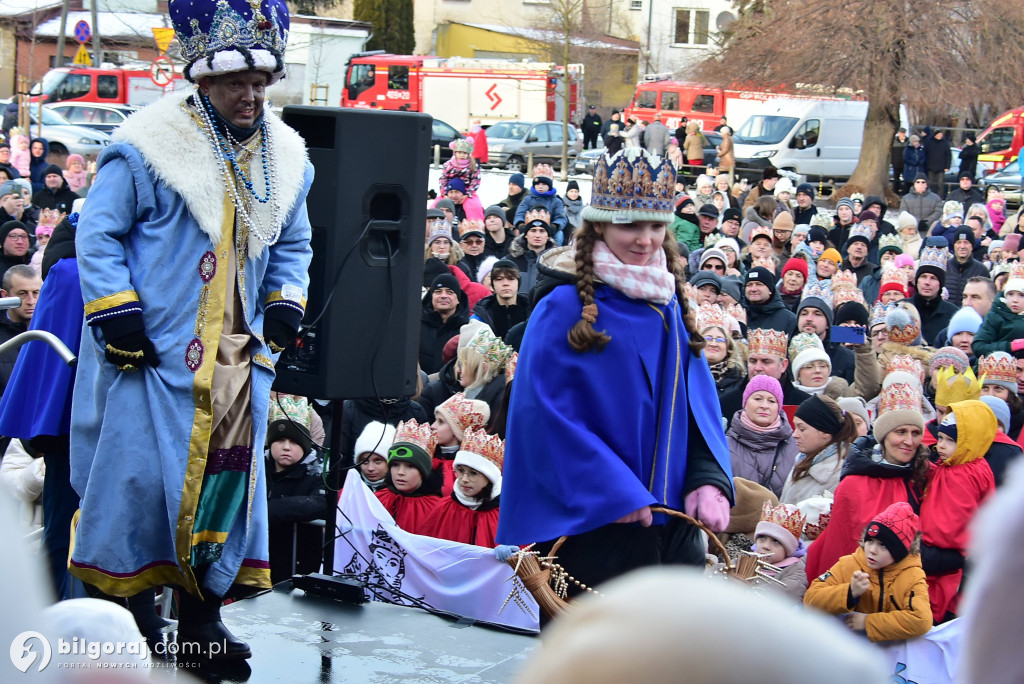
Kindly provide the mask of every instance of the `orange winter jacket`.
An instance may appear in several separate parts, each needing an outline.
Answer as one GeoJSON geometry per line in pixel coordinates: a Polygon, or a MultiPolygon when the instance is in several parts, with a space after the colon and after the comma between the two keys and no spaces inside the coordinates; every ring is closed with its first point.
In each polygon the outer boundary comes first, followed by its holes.
{"type": "Polygon", "coordinates": [[[879,570],[869,570],[863,548],[858,548],[854,554],[841,557],[830,570],[813,581],[805,593],[804,604],[837,615],[855,611],[868,614],[865,622],[866,634],[872,642],[902,640],[921,636],[929,631],[933,623],[926,578],[918,555],[909,554],[899,562],[879,570]],[[857,569],[870,574],[871,588],[853,605],[848,604],[850,580],[857,569]]]}

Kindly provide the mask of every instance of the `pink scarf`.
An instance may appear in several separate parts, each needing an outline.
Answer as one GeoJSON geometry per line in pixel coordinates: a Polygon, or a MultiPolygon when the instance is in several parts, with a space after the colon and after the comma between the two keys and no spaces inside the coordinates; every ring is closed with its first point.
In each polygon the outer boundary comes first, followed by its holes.
{"type": "Polygon", "coordinates": [[[765,428],[757,425],[746,415],[745,411],[741,411],[740,416],[741,424],[745,427],[757,433],[766,434],[775,430],[781,425],[781,417],[778,415],[773,423],[765,428]]]}
{"type": "Polygon", "coordinates": [[[594,273],[599,279],[631,298],[663,305],[669,303],[676,291],[675,277],[667,269],[667,260],[663,250],[657,250],[648,263],[643,266],[627,265],[617,258],[603,240],[597,240],[594,245],[593,252],[594,273]]]}

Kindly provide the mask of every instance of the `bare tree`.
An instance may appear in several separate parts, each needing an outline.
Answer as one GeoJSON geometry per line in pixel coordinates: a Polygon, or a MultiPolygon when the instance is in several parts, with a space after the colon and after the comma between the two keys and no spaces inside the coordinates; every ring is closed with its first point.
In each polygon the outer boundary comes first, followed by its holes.
{"type": "Polygon", "coordinates": [[[746,0],[737,4],[741,16],[726,30],[722,46],[697,70],[700,78],[725,85],[741,83],[745,87],[813,84],[831,93],[848,88],[862,94],[869,103],[858,164],[849,182],[880,195],[887,185],[891,144],[899,122],[899,107],[934,107],[940,103],[960,111],[966,104],[978,108],[988,105],[997,112],[1010,103],[1018,103],[1024,84],[1024,49],[1019,38],[1024,32],[1024,4],[1016,0],[806,0],[746,0]]]}

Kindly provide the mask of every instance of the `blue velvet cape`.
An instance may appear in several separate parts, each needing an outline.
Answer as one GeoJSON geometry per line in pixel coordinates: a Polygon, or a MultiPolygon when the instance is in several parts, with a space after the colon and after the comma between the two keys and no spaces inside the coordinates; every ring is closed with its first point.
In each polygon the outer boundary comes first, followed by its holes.
{"type": "Polygon", "coordinates": [[[715,383],[704,357],[692,355],[677,298],[663,306],[630,298],[610,287],[599,286],[594,296],[600,312],[595,328],[612,336],[604,350],[580,353],[568,346],[567,333],[580,317],[581,305],[574,285],[560,285],[540,301],[527,325],[512,391],[507,431],[501,506],[497,540],[501,544],[528,544],[591,531],[647,505],[661,504],[682,511],[686,484],[690,415],[719,466],[731,481],[731,468],[715,383]]]}

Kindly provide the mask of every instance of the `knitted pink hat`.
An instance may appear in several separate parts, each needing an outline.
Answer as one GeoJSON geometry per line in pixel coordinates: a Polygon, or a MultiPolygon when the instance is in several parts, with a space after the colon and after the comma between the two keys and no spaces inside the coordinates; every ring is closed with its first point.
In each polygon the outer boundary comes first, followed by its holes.
{"type": "Polygon", "coordinates": [[[895,257],[894,264],[896,268],[902,268],[906,266],[913,266],[915,262],[912,256],[908,254],[900,254],[895,257]]]}
{"type": "Polygon", "coordinates": [[[778,380],[768,375],[758,375],[750,378],[742,397],[744,406],[751,395],[756,392],[761,391],[768,391],[776,397],[781,413],[781,408],[783,404],[783,394],[781,386],[778,380]]]}

